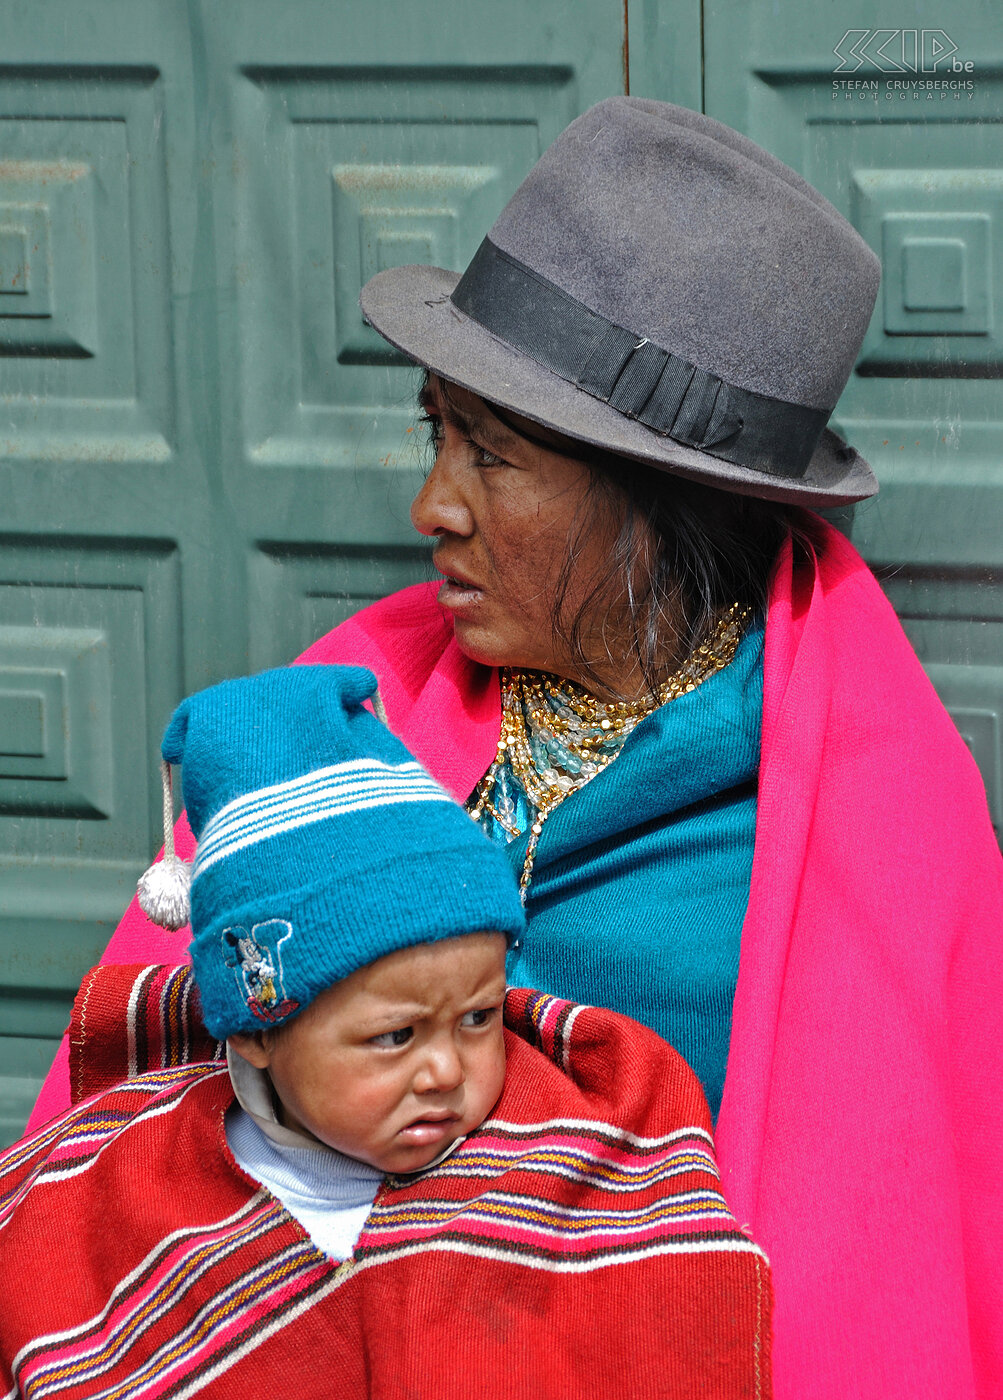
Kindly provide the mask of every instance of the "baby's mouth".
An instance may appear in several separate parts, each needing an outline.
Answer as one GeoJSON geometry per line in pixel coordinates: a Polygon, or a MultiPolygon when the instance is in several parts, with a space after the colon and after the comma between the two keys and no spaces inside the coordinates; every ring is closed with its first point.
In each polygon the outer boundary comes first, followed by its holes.
{"type": "Polygon", "coordinates": [[[459,1115],[454,1112],[444,1111],[431,1111],[427,1114],[414,1120],[398,1132],[398,1137],[412,1145],[419,1146],[432,1145],[441,1142],[451,1135],[455,1135],[453,1130],[459,1119],[459,1115]]]}

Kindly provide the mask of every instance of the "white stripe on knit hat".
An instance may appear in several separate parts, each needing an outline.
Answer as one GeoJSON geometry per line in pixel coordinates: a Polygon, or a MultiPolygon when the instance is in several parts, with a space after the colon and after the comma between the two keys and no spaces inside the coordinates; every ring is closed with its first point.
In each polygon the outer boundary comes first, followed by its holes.
{"type": "Polygon", "coordinates": [[[228,839],[237,828],[243,829],[255,814],[266,820],[287,811],[296,810],[302,803],[334,786],[356,782],[364,784],[383,784],[390,781],[420,778],[431,787],[437,786],[415,760],[392,766],[369,758],[349,761],[310,772],[288,780],[243,794],[225,805],[206,824],[199,842],[200,851],[209,851],[215,841],[228,839]]]}
{"type": "Polygon", "coordinates": [[[244,795],[227,804],[207,824],[198,843],[192,875],[193,881],[222,859],[243,848],[306,825],[376,807],[417,802],[451,802],[449,797],[416,761],[390,765],[367,758],[336,765],[244,795]]]}
{"type": "Polygon", "coordinates": [[[201,864],[196,858],[192,876],[193,882],[219,861],[247,847],[292,830],[336,816],[343,816],[382,806],[414,803],[451,802],[442,792],[419,792],[412,790],[405,793],[380,793],[350,802],[336,802],[314,805],[307,814],[259,828],[254,832],[235,839],[217,850],[201,864]]]}
{"type": "Polygon", "coordinates": [[[429,792],[441,790],[420,766],[412,762],[393,766],[382,764],[375,760],[354,760],[343,765],[315,771],[279,785],[245,794],[225,806],[207,823],[199,843],[199,850],[207,854],[215,844],[229,839],[236,830],[246,831],[250,822],[256,820],[266,823],[288,813],[300,810],[310,800],[324,800],[336,789],[382,790],[388,787],[412,786],[417,778],[429,792]]]}

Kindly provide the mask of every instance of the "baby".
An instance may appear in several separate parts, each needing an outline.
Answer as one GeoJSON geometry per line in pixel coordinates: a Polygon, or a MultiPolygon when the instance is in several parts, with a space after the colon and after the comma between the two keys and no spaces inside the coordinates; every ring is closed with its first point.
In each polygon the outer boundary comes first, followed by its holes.
{"type": "MultiPolygon", "coordinates": [[[[719,1190],[707,1107],[694,1076],[662,1039],[623,1017],[505,986],[505,946],[526,932],[516,879],[508,861],[364,706],[375,678],[358,668],[298,667],[221,685],[183,702],[164,735],[164,760],[181,765],[187,813],[198,842],[190,889],[193,968],[101,967],[87,974],[69,1033],[75,1108],[0,1158],[0,1379],[9,1395],[140,1395],[460,1397],[656,1397],[769,1395],[770,1278],[763,1254],[737,1227],[719,1190]]],[[[146,902],[168,908],[162,887],[180,875],[170,860],[144,884],[146,902]]]]}
{"type": "Polygon", "coordinates": [[[323,992],[294,1019],[276,1029],[231,1034],[227,1042],[231,1078],[239,1104],[226,1116],[227,1141],[239,1165],[272,1191],[321,1248],[336,1259],[350,1255],[384,1174],[407,1175],[431,1164],[485,1120],[501,1093],[505,1072],[503,1005],[505,993],[505,939],[500,933],[464,933],[447,941],[399,949],[356,971],[323,992]],[[354,1160],[352,1169],[335,1154],[354,1160]],[[297,1149],[315,1148],[308,1157],[297,1149]]]}

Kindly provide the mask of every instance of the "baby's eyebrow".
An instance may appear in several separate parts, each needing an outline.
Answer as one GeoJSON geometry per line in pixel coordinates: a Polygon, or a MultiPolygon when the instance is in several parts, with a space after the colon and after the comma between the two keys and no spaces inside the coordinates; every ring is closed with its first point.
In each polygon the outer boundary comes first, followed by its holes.
{"type": "Polygon", "coordinates": [[[431,1008],[417,1004],[402,1005],[376,1009],[363,1015],[360,1019],[360,1024],[363,1030],[374,1028],[385,1029],[389,1027],[396,1028],[403,1027],[429,1014],[431,1008]]]}

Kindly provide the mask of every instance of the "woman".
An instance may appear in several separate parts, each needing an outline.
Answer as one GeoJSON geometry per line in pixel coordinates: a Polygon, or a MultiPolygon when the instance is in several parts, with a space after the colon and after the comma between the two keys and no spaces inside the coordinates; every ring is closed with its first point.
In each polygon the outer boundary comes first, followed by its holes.
{"type": "MultiPolygon", "coordinates": [[[[414,587],[363,612],[309,649],[302,660],[360,661],[376,670],[391,726],[511,855],[523,883],[529,930],[508,971],[511,981],[613,1006],[653,1025],[690,1059],[715,1109],[722,1174],[731,1206],[772,1258],[776,1296],[774,1374],[778,1397],[990,1395],[1002,1390],[1000,1272],[992,1255],[1000,1224],[1000,1119],[991,1090],[1001,1071],[999,956],[1000,867],[978,775],[870,573],[844,539],[805,510],[863,499],[877,489],[867,464],[824,426],[853,366],[877,291],[878,262],[843,218],[796,174],[720,123],[666,104],[614,98],[579,117],[531,171],[461,279],[433,268],[393,268],[366,285],[362,305],[373,326],[429,371],[423,395],[437,457],[412,511],[416,528],[433,537],[443,585],[414,587]]],[[[164,942],[131,913],[108,951],[114,960],[164,960],[164,942]]]]}

